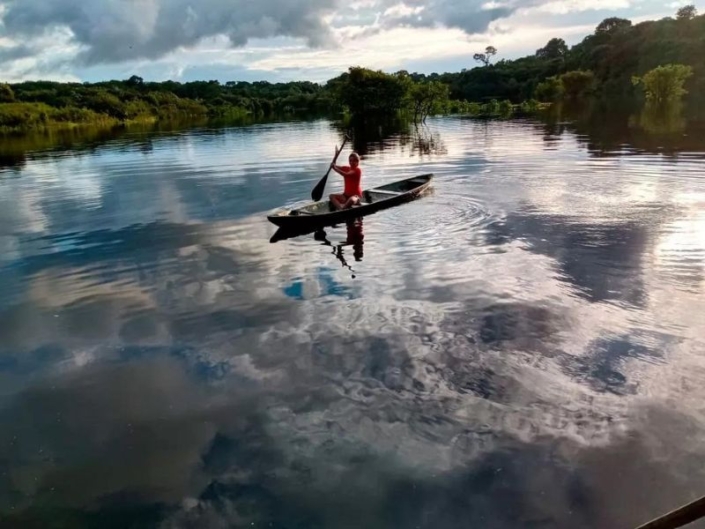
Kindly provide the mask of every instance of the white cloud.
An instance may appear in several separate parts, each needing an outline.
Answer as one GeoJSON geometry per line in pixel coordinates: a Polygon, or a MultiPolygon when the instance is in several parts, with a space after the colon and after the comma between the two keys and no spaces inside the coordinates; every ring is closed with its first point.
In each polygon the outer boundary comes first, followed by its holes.
{"type": "Polygon", "coordinates": [[[357,40],[344,43],[342,51],[320,50],[286,50],[278,51],[263,59],[253,62],[250,66],[257,69],[273,71],[293,64],[302,69],[327,69],[331,71],[344,71],[353,63],[376,69],[396,69],[401,68],[405,60],[453,56],[471,54],[474,48],[467,40],[463,32],[459,30],[420,28],[398,28],[357,40]]]}
{"type": "Polygon", "coordinates": [[[383,16],[388,17],[404,17],[413,15],[417,15],[424,10],[424,6],[411,7],[403,3],[399,3],[386,9],[383,14],[383,16]]]}
{"type": "Polygon", "coordinates": [[[3,68],[2,79],[6,82],[15,82],[30,79],[40,79],[68,82],[80,81],[78,77],[71,71],[70,63],[80,50],[80,46],[73,42],[71,33],[66,28],[55,28],[34,39],[28,44],[24,44],[20,41],[7,38],[2,39],[0,50],[0,58],[5,54],[6,61],[0,60],[3,68]]]}
{"type": "MultiPolygon", "coordinates": [[[[130,0],[134,5],[111,18],[113,2],[80,7],[76,0],[51,0],[46,10],[39,10],[37,0],[3,6],[0,18],[9,23],[8,36],[0,37],[0,61],[4,80],[15,81],[40,78],[62,80],[125,78],[134,73],[153,80],[193,78],[199,72],[213,72],[212,76],[221,80],[266,78],[273,80],[303,79],[324,81],[344,71],[353,64],[386,70],[415,69],[414,65],[423,64],[427,74],[441,67],[451,72],[472,64],[471,55],[489,44],[499,48],[499,58],[509,59],[532,53],[553,37],[563,37],[570,45],[591,32],[606,14],[615,11],[624,16],[624,9],[640,10],[638,20],[663,16],[663,6],[647,0],[567,0],[473,1],[463,4],[449,0],[362,0],[338,9],[337,0],[316,0],[307,13],[318,21],[316,27],[327,34],[326,45],[313,48],[306,32],[315,28],[308,26],[297,32],[276,25],[269,14],[258,18],[259,8],[250,7],[243,20],[257,20],[246,27],[241,24],[234,30],[233,7],[222,0],[208,0],[211,11],[191,6],[182,13],[172,13],[175,4],[156,18],[155,6],[168,0],[130,0]],[[17,23],[17,12],[48,17],[44,24],[17,23]],[[122,62],[99,65],[77,65],[77,57],[122,62]],[[96,21],[91,30],[76,26],[76,20],[96,21]],[[60,4],[72,7],[74,14],[57,11],[60,4]],[[140,3],[141,16],[135,16],[136,2],[140,3]],[[248,44],[233,47],[244,40],[248,44]]],[[[299,0],[290,0],[284,6],[290,8],[299,0]]]]}
{"type": "Polygon", "coordinates": [[[535,9],[540,12],[554,14],[566,14],[574,12],[579,12],[593,10],[616,10],[629,8],[632,3],[628,0],[554,0],[536,7],[535,9]]]}

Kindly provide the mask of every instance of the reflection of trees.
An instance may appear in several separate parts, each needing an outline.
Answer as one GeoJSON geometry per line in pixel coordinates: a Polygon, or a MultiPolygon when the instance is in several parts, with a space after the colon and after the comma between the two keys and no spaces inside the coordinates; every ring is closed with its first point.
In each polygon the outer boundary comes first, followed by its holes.
{"type": "Polygon", "coordinates": [[[346,133],[353,137],[353,148],[362,155],[367,155],[400,147],[410,146],[412,155],[417,154],[421,156],[437,154],[446,154],[447,150],[438,131],[433,131],[426,125],[421,125],[396,117],[386,118],[354,118],[344,122],[337,122],[335,126],[341,134],[346,133]]]}
{"type": "Polygon", "coordinates": [[[126,148],[137,146],[144,152],[151,150],[151,139],[145,136],[147,134],[160,133],[160,138],[169,135],[178,137],[178,132],[188,125],[192,127],[195,123],[188,123],[170,122],[145,125],[144,124],[127,127],[83,127],[75,129],[50,129],[29,134],[17,134],[0,136],[0,168],[22,167],[29,158],[39,158],[52,155],[57,152],[69,153],[73,156],[79,156],[93,153],[112,142],[118,142],[121,147],[126,148]]]}
{"type": "Polygon", "coordinates": [[[638,118],[635,116],[630,120],[630,124],[637,125],[647,132],[656,135],[681,134],[686,127],[686,121],[682,116],[683,106],[681,102],[672,102],[664,105],[659,105],[647,103],[638,118]]]}
{"type": "Polygon", "coordinates": [[[350,135],[353,139],[353,149],[362,155],[367,155],[375,152],[387,150],[394,140],[402,136],[409,134],[408,130],[410,126],[409,122],[396,117],[378,117],[374,118],[354,117],[334,124],[341,134],[346,133],[350,135]]]}
{"type": "Polygon", "coordinates": [[[439,154],[447,154],[447,149],[438,132],[430,130],[427,126],[424,125],[420,126],[415,124],[411,140],[411,152],[420,156],[439,154]]]}
{"type": "Polygon", "coordinates": [[[664,154],[676,154],[680,152],[698,152],[705,153],[705,121],[701,118],[705,109],[687,108],[687,120],[681,117],[684,110],[678,105],[670,105],[660,109],[648,105],[642,109],[633,101],[590,101],[583,103],[558,103],[542,114],[540,127],[548,144],[555,142],[557,137],[567,131],[575,135],[578,142],[585,145],[591,154],[601,156],[623,151],[626,146],[635,150],[664,154]]]}
{"type": "Polygon", "coordinates": [[[0,169],[7,168],[19,168],[25,165],[27,160],[25,151],[12,151],[6,152],[3,148],[0,151],[0,169]]]}

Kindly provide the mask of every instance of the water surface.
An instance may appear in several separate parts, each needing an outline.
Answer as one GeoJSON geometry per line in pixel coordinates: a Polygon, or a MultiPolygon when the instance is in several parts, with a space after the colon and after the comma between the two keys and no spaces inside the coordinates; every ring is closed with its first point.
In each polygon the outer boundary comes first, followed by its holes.
{"type": "MultiPolygon", "coordinates": [[[[48,148],[16,148],[0,167],[0,525],[10,527],[116,527],[445,528],[468,527],[616,528],[634,526],[705,493],[705,330],[705,186],[702,136],[694,129],[649,132],[633,122],[608,127],[585,121],[525,119],[506,121],[436,118],[421,127],[372,126],[356,130],[354,146],[363,156],[364,184],[369,187],[427,172],[435,173],[434,189],[420,200],[317,233],[269,243],[276,230],[265,214],[306,200],[342,139],[341,127],[326,120],[235,127],[114,133],[48,148]]],[[[330,176],[328,193],[340,189],[340,180],[330,176]]]]}

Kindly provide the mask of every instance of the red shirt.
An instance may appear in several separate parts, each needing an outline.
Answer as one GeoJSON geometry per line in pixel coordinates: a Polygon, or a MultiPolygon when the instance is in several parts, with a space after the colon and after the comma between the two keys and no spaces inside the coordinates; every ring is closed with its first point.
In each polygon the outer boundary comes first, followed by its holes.
{"type": "Polygon", "coordinates": [[[344,194],[349,197],[353,195],[362,196],[361,180],[362,174],[361,170],[359,166],[353,169],[349,166],[341,166],[342,170],[349,174],[344,177],[345,184],[344,189],[344,194]]]}

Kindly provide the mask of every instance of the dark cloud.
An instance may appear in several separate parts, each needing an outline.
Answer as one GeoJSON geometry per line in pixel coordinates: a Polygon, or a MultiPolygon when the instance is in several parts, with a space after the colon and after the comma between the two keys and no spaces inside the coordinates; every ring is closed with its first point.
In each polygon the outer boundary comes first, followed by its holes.
{"type": "MultiPolygon", "coordinates": [[[[310,47],[333,46],[332,29],[324,17],[340,8],[341,0],[266,0],[255,2],[248,0],[203,0],[199,2],[188,0],[110,0],[88,3],[78,0],[0,0],[0,6],[6,7],[2,23],[7,36],[16,40],[39,37],[56,28],[69,28],[76,42],[84,47],[77,58],[81,63],[91,65],[141,59],[155,59],[181,47],[193,46],[203,39],[218,36],[226,36],[233,46],[243,46],[255,38],[289,37],[305,39],[310,47]]],[[[493,20],[510,15],[519,4],[504,4],[487,9],[480,1],[466,2],[455,0],[410,0],[401,4],[395,0],[381,0],[369,9],[371,15],[385,14],[381,20],[381,26],[373,23],[374,15],[362,34],[399,26],[428,27],[438,26],[459,28],[470,34],[483,32],[493,20]]],[[[16,53],[26,57],[29,48],[19,46],[0,53],[0,62],[17,58],[16,53]]],[[[340,20],[344,21],[349,10],[342,8],[338,11],[340,20]]]]}
{"type": "MultiPolygon", "coordinates": [[[[470,2],[458,0],[407,0],[404,4],[415,12],[407,13],[402,9],[396,14],[392,9],[382,23],[387,27],[393,27],[401,25],[415,27],[430,27],[441,26],[460,29],[469,34],[483,33],[492,21],[509,16],[520,7],[536,3],[529,0],[520,5],[516,2],[501,2],[497,5],[488,8],[484,6],[485,2],[479,1],[470,2]]],[[[399,5],[398,2],[390,1],[389,6],[399,5]]]]}
{"type": "Polygon", "coordinates": [[[0,48],[0,63],[8,61],[12,61],[24,58],[35,54],[37,50],[35,48],[25,45],[19,45],[15,46],[0,48]]]}
{"type": "Polygon", "coordinates": [[[405,3],[412,8],[422,8],[419,12],[412,14],[406,14],[399,16],[391,16],[386,19],[385,25],[390,27],[401,25],[416,27],[432,27],[440,25],[460,29],[469,34],[483,33],[492,21],[511,15],[517,8],[508,4],[488,9],[482,7],[483,2],[471,2],[456,0],[411,0],[405,3]]]}
{"type": "Polygon", "coordinates": [[[86,47],[80,58],[88,64],[116,62],[140,58],[157,58],[182,46],[191,46],[208,37],[225,34],[235,46],[245,45],[249,39],[282,36],[305,38],[311,46],[320,46],[330,40],[329,28],[323,21],[323,16],[335,9],[337,0],[271,0],[256,2],[245,0],[204,0],[197,3],[186,0],[113,0],[97,3],[86,3],[79,0],[35,0],[7,1],[3,0],[0,4],[7,7],[3,22],[7,35],[13,38],[40,36],[53,27],[69,27],[78,43],[86,47]]]}

